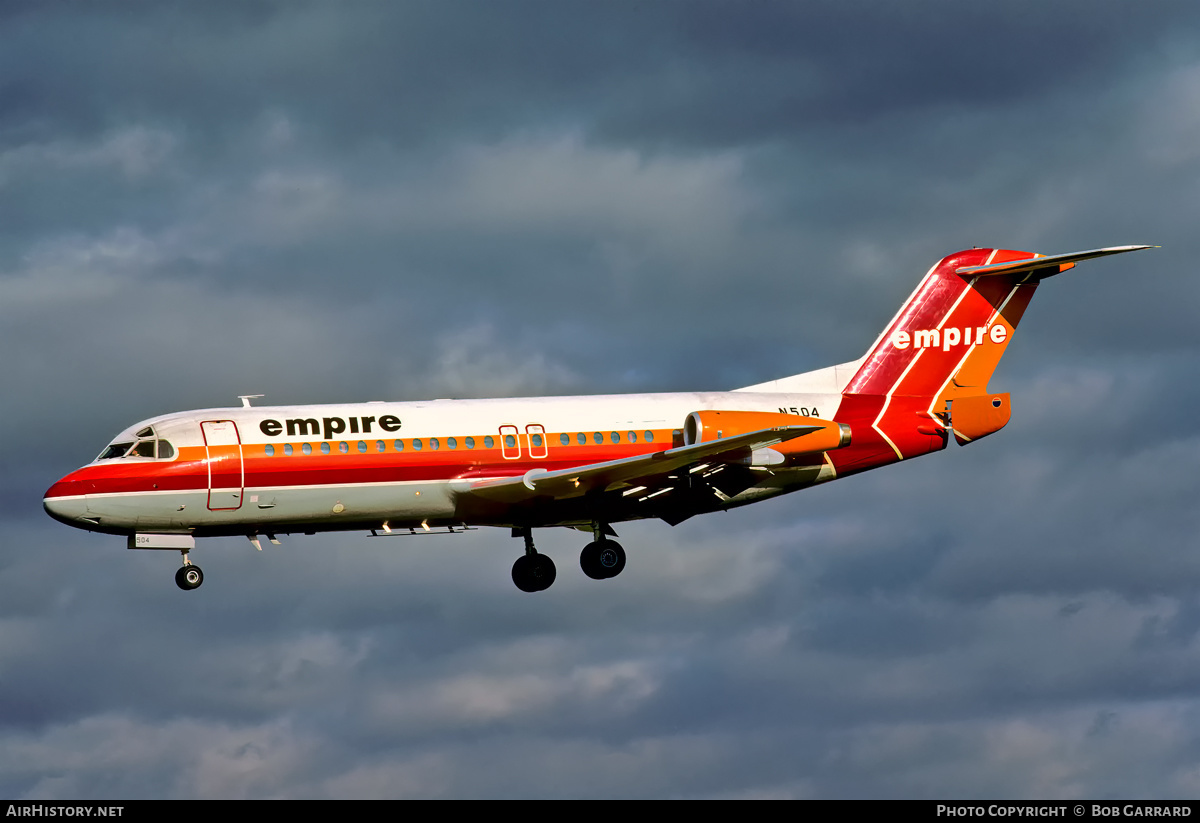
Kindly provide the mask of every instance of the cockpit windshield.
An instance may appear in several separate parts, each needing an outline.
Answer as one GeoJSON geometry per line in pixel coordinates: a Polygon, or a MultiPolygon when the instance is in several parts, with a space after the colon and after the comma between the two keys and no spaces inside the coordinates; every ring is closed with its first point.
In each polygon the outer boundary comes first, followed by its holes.
{"type": "Polygon", "coordinates": [[[123,457],[134,444],[131,442],[111,443],[95,460],[104,460],[123,457]]]}
{"type": "Polygon", "coordinates": [[[136,441],[125,441],[115,442],[107,446],[97,457],[97,461],[125,458],[158,459],[169,459],[175,457],[175,449],[169,441],[158,437],[152,427],[148,426],[136,432],[136,441]]]}

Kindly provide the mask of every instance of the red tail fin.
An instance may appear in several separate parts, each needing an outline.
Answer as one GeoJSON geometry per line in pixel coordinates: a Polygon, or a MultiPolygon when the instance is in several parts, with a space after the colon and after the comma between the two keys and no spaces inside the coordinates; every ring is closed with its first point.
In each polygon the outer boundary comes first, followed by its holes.
{"type": "Polygon", "coordinates": [[[944,447],[947,423],[959,412],[954,428],[960,442],[968,442],[998,430],[1008,421],[1008,395],[988,395],[987,384],[1040,281],[1073,267],[1076,261],[1150,247],[1126,246],[1048,257],[1012,250],[972,249],[949,255],[932,268],[873,346],[843,391],[844,401],[837,418],[855,417],[871,426],[898,459],[913,456],[944,447]]]}
{"type": "Polygon", "coordinates": [[[1023,274],[959,276],[957,269],[1035,257],[1030,253],[1008,250],[972,249],[945,258],[930,271],[880,337],[844,391],[853,394],[937,397],[956,375],[970,385],[984,388],[1037,286],[1037,281],[1022,283],[1023,274]]]}

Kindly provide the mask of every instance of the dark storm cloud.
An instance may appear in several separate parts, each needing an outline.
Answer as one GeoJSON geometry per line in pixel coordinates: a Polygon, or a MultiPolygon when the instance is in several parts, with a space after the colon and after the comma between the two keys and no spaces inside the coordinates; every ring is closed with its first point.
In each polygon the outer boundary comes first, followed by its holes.
{"type": "Polygon", "coordinates": [[[1196,284],[1200,51],[1195,4],[1004,3],[966,9],[955,3],[411,3],[398,4],[4,5],[0,17],[0,410],[0,793],[12,797],[679,796],[1194,797],[1197,753],[1197,428],[1196,284]],[[537,536],[560,570],[553,590],[525,598],[508,583],[515,542],[485,529],[459,538],[296,537],[258,553],[242,538],[201,546],[208,585],[188,597],[170,585],[174,556],[123,551],[123,540],[65,530],[40,512],[41,491],[138,418],[264,392],[272,402],[730,388],[858,357],[937,257],[972,244],[1059,252],[1122,243],[1160,243],[1165,248],[1087,264],[1042,286],[991,386],[1014,394],[1013,423],[984,442],[725,515],[620,527],[631,563],[619,580],[597,585],[572,569],[583,538],[566,530],[537,536]]]}

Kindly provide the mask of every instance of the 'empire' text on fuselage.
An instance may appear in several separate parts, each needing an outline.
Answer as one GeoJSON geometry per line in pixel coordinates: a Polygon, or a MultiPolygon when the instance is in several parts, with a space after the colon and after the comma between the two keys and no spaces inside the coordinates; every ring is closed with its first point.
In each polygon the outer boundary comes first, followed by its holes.
{"type": "Polygon", "coordinates": [[[336,435],[347,431],[352,434],[372,432],[372,424],[377,423],[381,430],[387,432],[400,431],[402,421],[394,415],[382,415],[377,418],[372,416],[342,418],[338,417],[323,417],[320,422],[315,418],[291,418],[282,422],[272,419],[265,419],[259,423],[260,432],[269,437],[277,437],[285,432],[290,437],[315,436],[323,432],[323,438],[327,440],[332,439],[336,435]]]}

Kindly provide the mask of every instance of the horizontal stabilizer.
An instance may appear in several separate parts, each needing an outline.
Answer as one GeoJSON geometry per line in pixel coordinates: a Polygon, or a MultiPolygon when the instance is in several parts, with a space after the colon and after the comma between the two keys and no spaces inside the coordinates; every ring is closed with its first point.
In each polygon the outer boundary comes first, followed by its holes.
{"type": "Polygon", "coordinates": [[[962,267],[955,270],[958,275],[981,275],[1014,274],[1026,272],[1038,272],[1038,280],[1061,273],[1073,267],[1076,262],[1111,255],[1157,247],[1145,245],[1132,245],[1098,249],[1051,256],[1041,256],[993,264],[962,267]]]}

